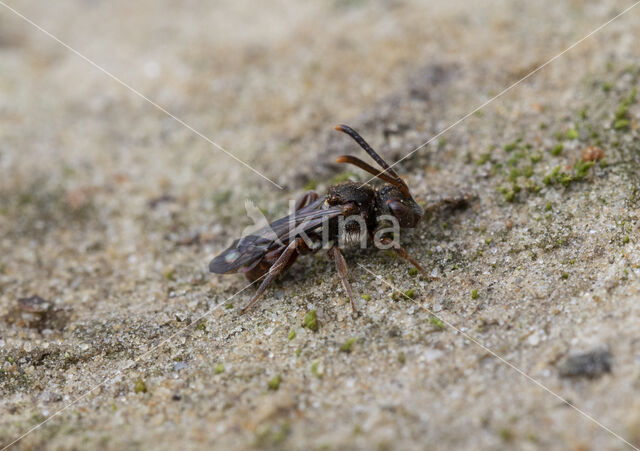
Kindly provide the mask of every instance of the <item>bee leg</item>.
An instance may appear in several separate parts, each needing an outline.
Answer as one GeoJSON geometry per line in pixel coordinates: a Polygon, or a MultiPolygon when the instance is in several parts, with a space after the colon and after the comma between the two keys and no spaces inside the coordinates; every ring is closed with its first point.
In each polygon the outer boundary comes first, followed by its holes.
{"type": "Polygon", "coordinates": [[[390,238],[386,237],[381,239],[382,244],[388,245],[391,244],[393,249],[397,255],[410,263],[417,269],[421,272],[423,276],[431,280],[438,280],[438,278],[429,275],[414,258],[410,256],[404,248],[390,238]]]}
{"type": "Polygon", "coordinates": [[[260,285],[256,293],[249,303],[241,310],[241,314],[243,314],[259,301],[266,289],[276,277],[288,269],[298,256],[298,249],[304,242],[303,238],[298,238],[289,244],[275,262],[269,269],[265,278],[260,285]]]}
{"type": "Polygon", "coordinates": [[[352,310],[352,314],[355,318],[357,316],[358,312],[355,306],[353,294],[351,287],[348,281],[347,274],[347,267],[346,262],[338,247],[334,246],[328,251],[329,255],[333,257],[335,262],[336,268],[341,279],[342,283],[349,298],[351,304],[352,310]]]}
{"type": "Polygon", "coordinates": [[[470,193],[463,192],[454,196],[443,197],[432,203],[428,204],[424,207],[425,211],[432,211],[441,208],[445,207],[453,209],[457,208],[462,207],[468,204],[472,197],[470,193]]]}
{"type": "Polygon", "coordinates": [[[316,192],[312,191],[308,191],[300,197],[296,202],[295,207],[295,211],[297,211],[313,202],[318,199],[318,195],[316,192]]]}

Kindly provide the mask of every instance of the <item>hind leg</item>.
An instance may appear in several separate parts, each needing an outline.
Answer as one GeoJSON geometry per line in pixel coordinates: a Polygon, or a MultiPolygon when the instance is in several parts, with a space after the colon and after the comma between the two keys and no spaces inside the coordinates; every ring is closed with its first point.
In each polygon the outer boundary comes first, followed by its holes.
{"type": "Polygon", "coordinates": [[[241,310],[242,315],[244,313],[259,301],[267,287],[271,284],[274,279],[288,269],[293,264],[299,253],[299,248],[304,245],[304,240],[301,238],[297,238],[288,245],[269,269],[266,273],[266,276],[260,285],[256,293],[249,303],[241,310]]]}

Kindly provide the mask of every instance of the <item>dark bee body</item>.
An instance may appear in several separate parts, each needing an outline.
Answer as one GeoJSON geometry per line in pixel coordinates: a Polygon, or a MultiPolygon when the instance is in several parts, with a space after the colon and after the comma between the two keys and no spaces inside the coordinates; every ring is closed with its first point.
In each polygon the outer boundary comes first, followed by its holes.
{"type": "MultiPolygon", "coordinates": [[[[340,156],[337,162],[354,164],[385,182],[381,187],[351,182],[329,187],[325,196],[319,197],[315,192],[308,192],[300,198],[291,214],[275,221],[251,235],[237,240],[226,250],[212,260],[209,266],[210,271],[219,274],[242,272],[252,281],[265,277],[255,295],[243,312],[256,303],[273,279],[287,270],[300,255],[318,251],[324,246],[328,248],[328,255],[334,259],[340,277],[350,299],[354,313],[356,313],[351,287],[347,279],[347,267],[339,247],[342,232],[351,238],[372,238],[382,225],[380,218],[388,217],[395,220],[400,227],[413,229],[425,212],[412,197],[406,184],[390,166],[350,127],[342,125],[335,128],[349,135],[382,167],[380,171],[354,156],[340,156]]],[[[428,277],[419,263],[409,256],[403,248],[389,237],[382,237],[381,242],[391,248],[402,258],[408,261],[428,277]]]]}
{"type": "MultiPolygon", "coordinates": [[[[332,206],[345,205],[350,207],[349,211],[345,211],[344,218],[359,216],[364,220],[368,230],[373,230],[376,225],[375,205],[376,189],[368,185],[363,185],[359,183],[351,182],[329,187],[326,197],[327,204],[332,206]]],[[[338,218],[335,218],[330,221],[329,236],[332,241],[337,240],[339,231],[338,224],[338,218]]],[[[359,223],[353,222],[347,222],[345,228],[347,232],[351,235],[360,231],[359,223]]]]}

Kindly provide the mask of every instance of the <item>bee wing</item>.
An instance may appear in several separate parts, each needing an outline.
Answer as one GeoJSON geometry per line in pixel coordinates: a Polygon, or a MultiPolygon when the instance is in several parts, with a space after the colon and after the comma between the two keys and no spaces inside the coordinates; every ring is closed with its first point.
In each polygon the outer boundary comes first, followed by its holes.
{"type": "Polygon", "coordinates": [[[221,274],[236,272],[241,268],[250,267],[263,257],[267,252],[286,245],[301,233],[314,230],[321,226],[323,222],[339,215],[342,211],[341,207],[322,208],[325,198],[321,198],[290,215],[279,219],[251,234],[234,241],[231,246],[212,260],[209,265],[210,272],[221,274]]]}

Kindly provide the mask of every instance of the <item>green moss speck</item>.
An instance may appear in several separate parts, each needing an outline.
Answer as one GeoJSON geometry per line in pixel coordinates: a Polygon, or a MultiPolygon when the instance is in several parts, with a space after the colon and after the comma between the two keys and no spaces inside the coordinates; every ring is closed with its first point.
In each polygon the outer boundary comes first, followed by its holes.
{"type": "Polygon", "coordinates": [[[282,381],[281,375],[277,375],[268,381],[268,389],[274,391],[278,390],[282,381]]]}
{"type": "Polygon", "coordinates": [[[502,440],[506,442],[510,442],[514,440],[514,432],[507,428],[504,428],[500,429],[499,434],[502,440]]]}
{"type": "MultiPolygon", "coordinates": [[[[628,110],[631,105],[635,100],[636,94],[636,88],[634,87],[629,96],[624,99],[621,103],[617,111],[615,116],[617,121],[614,124],[614,129],[616,124],[622,121],[622,123],[627,119],[628,115],[628,110]]],[[[627,120],[627,125],[624,125],[620,128],[625,128],[629,125],[627,120]]]]}
{"type": "Polygon", "coordinates": [[[476,299],[479,297],[478,291],[477,289],[473,289],[471,293],[471,298],[475,300],[476,299]]]}
{"type": "Polygon", "coordinates": [[[617,111],[616,112],[616,118],[621,119],[625,118],[627,116],[629,105],[624,102],[619,106],[619,107],[617,111]]]}
{"type": "Polygon", "coordinates": [[[147,391],[147,387],[145,381],[140,378],[138,378],[135,383],[134,388],[135,393],[146,393],[147,391]]]}
{"type": "Polygon", "coordinates": [[[406,291],[405,290],[404,295],[407,297],[413,299],[415,298],[416,294],[414,289],[410,289],[406,291]]]}
{"type": "Polygon", "coordinates": [[[574,167],[575,171],[574,181],[575,180],[582,180],[588,173],[590,169],[595,163],[592,161],[583,162],[582,160],[578,160],[574,167]]]}
{"type": "Polygon", "coordinates": [[[418,273],[418,269],[414,267],[408,269],[408,274],[411,276],[416,276],[418,273]]]}
{"type": "Polygon", "coordinates": [[[566,134],[565,135],[566,139],[571,140],[577,139],[579,138],[579,134],[578,131],[572,128],[572,129],[567,130],[566,134]]]}
{"type": "Polygon", "coordinates": [[[268,426],[264,425],[255,430],[255,444],[258,449],[283,449],[283,444],[291,433],[291,427],[287,422],[279,426],[273,425],[268,426]]]}
{"type": "Polygon", "coordinates": [[[406,355],[404,352],[400,352],[397,357],[398,362],[402,365],[404,365],[406,362],[406,355]]]}
{"type": "Polygon", "coordinates": [[[569,275],[567,274],[569,273],[563,272],[561,276],[562,279],[564,280],[568,279],[569,275]]]}
{"type": "Polygon", "coordinates": [[[362,293],[361,298],[366,301],[370,301],[371,300],[371,296],[368,294],[363,294],[362,293]]]}
{"type": "Polygon", "coordinates": [[[222,374],[224,371],[224,367],[223,363],[218,363],[215,368],[214,370],[214,374],[219,375],[217,374],[222,374]]]}
{"type": "Polygon", "coordinates": [[[356,342],[356,338],[350,338],[342,344],[340,348],[340,352],[348,353],[352,353],[353,347],[356,342]]]}
{"type": "Polygon", "coordinates": [[[480,166],[488,162],[491,158],[491,154],[489,153],[485,153],[480,156],[476,162],[477,165],[480,166]]]}
{"type": "Polygon", "coordinates": [[[445,329],[445,325],[444,325],[443,321],[438,318],[434,316],[432,316],[429,321],[432,326],[438,330],[442,331],[443,330],[445,329]]]}
{"type": "Polygon", "coordinates": [[[628,235],[626,235],[623,239],[623,243],[625,243],[626,244],[630,242],[630,239],[628,235]]]}
{"type": "Polygon", "coordinates": [[[550,201],[547,201],[545,205],[545,206],[544,210],[547,211],[551,211],[552,209],[552,205],[550,201]]]}
{"type": "Polygon", "coordinates": [[[528,191],[533,193],[537,193],[541,191],[542,187],[538,185],[533,182],[530,182],[526,184],[525,187],[527,190],[528,191]]]}
{"type": "Polygon", "coordinates": [[[296,334],[295,329],[291,329],[287,337],[289,341],[290,341],[296,338],[296,334]]]}
{"type": "Polygon", "coordinates": [[[319,327],[318,324],[317,317],[317,313],[315,309],[313,309],[306,314],[303,320],[303,326],[306,328],[315,332],[317,332],[319,327]]]}
{"type": "Polygon", "coordinates": [[[551,154],[555,156],[557,156],[561,154],[563,150],[564,146],[562,143],[559,143],[551,149],[551,154]]]}
{"type": "Polygon", "coordinates": [[[551,173],[546,175],[543,179],[543,183],[546,185],[550,185],[556,183],[562,184],[564,186],[568,186],[571,182],[583,180],[588,173],[589,169],[593,166],[594,162],[592,161],[584,162],[580,160],[574,165],[574,175],[566,173],[560,171],[560,166],[556,167],[551,173]]]}
{"type": "Polygon", "coordinates": [[[604,82],[602,86],[603,91],[606,93],[610,92],[612,88],[612,83],[610,82],[604,82]]]}
{"type": "Polygon", "coordinates": [[[630,121],[626,119],[619,119],[615,121],[613,127],[616,130],[620,130],[628,128],[630,124],[630,121]]]}
{"type": "Polygon", "coordinates": [[[310,180],[305,184],[304,189],[305,190],[312,190],[316,189],[317,185],[317,181],[315,180],[310,180]]]}
{"type": "Polygon", "coordinates": [[[518,144],[516,143],[518,142],[507,143],[503,148],[505,150],[503,151],[510,152],[516,149],[518,144]]]}
{"type": "Polygon", "coordinates": [[[197,325],[196,330],[205,331],[206,331],[206,320],[203,320],[197,325]]]}
{"type": "Polygon", "coordinates": [[[319,362],[317,361],[313,361],[311,367],[311,371],[314,376],[319,379],[322,379],[323,375],[322,371],[319,368],[319,362]]]}

